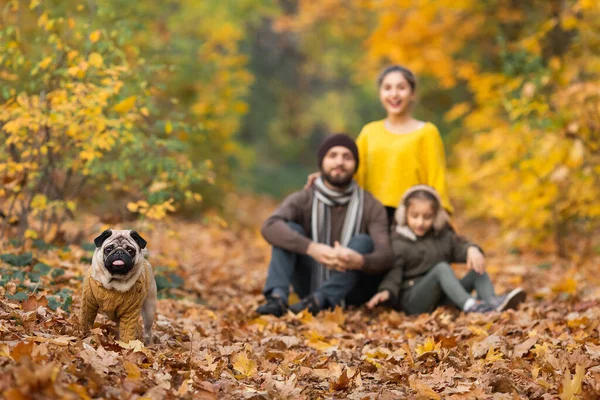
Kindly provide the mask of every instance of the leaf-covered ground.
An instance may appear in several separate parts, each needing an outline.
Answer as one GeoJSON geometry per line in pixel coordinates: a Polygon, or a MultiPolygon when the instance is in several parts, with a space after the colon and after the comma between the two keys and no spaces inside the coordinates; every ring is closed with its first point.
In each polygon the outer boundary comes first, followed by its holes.
{"type": "MultiPolygon", "coordinates": [[[[114,340],[112,324],[99,317],[91,336],[82,338],[77,324],[81,279],[92,252],[90,246],[46,247],[38,243],[2,243],[0,303],[0,392],[6,399],[81,398],[135,399],[140,398],[216,398],[491,399],[595,399],[600,397],[600,325],[598,260],[585,260],[576,265],[547,256],[509,253],[478,230],[464,226],[459,229],[484,245],[488,255],[488,269],[499,292],[521,284],[528,292],[528,300],[518,311],[467,315],[444,307],[431,314],[414,317],[383,309],[370,311],[363,308],[326,312],[314,317],[306,314],[259,318],[252,312],[261,301],[269,249],[258,233],[258,223],[272,207],[259,200],[244,200],[245,209],[238,209],[235,218],[245,223],[227,229],[215,219],[203,224],[178,221],[168,223],[135,225],[149,241],[149,259],[157,272],[161,295],[152,346],[144,347],[138,341],[125,345],[114,340]]],[[[77,224],[89,242],[105,226],[90,218],[77,224]]]]}

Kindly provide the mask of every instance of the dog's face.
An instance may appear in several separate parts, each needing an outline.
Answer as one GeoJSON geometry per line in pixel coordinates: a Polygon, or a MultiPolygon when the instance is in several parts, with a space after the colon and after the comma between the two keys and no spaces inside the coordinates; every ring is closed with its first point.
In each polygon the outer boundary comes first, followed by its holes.
{"type": "Polygon", "coordinates": [[[94,241],[96,248],[93,259],[93,266],[102,267],[112,276],[121,276],[125,277],[131,272],[139,267],[140,261],[144,259],[142,252],[147,243],[136,231],[128,230],[104,230],[94,241]]]}

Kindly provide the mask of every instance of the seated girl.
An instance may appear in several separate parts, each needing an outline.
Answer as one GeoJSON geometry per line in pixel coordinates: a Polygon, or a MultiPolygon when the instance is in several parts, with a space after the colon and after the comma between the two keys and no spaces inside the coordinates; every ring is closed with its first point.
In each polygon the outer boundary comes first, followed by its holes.
{"type": "Polygon", "coordinates": [[[370,309],[380,303],[388,301],[391,305],[402,310],[408,314],[418,314],[433,311],[438,305],[451,304],[466,312],[478,312],[501,311],[512,308],[524,301],[526,294],[522,289],[518,288],[500,296],[496,296],[491,280],[485,270],[485,257],[478,246],[457,235],[448,222],[448,215],[442,207],[439,195],[432,187],[425,185],[415,185],[406,191],[395,214],[396,226],[392,234],[392,246],[395,258],[394,267],[386,276],[380,285],[378,291],[367,304],[370,309]],[[455,275],[449,263],[465,263],[470,267],[470,271],[460,281],[455,275]],[[476,298],[471,295],[473,289],[477,293],[476,298]]]}

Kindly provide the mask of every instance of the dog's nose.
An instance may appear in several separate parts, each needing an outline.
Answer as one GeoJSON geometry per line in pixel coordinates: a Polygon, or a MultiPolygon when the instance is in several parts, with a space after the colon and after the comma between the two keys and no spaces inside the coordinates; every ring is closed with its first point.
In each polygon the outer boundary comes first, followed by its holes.
{"type": "Polygon", "coordinates": [[[118,249],[115,253],[115,255],[124,255],[125,253],[125,251],[121,249],[118,249]]]}

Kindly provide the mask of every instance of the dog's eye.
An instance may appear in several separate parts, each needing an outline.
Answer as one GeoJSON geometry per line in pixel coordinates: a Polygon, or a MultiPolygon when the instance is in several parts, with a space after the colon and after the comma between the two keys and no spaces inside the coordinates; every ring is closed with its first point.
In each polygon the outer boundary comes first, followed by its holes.
{"type": "Polygon", "coordinates": [[[104,251],[106,253],[110,253],[113,249],[113,247],[111,246],[107,246],[104,251]]]}
{"type": "Polygon", "coordinates": [[[128,253],[132,256],[136,255],[135,254],[135,249],[131,248],[127,248],[128,253]]]}

